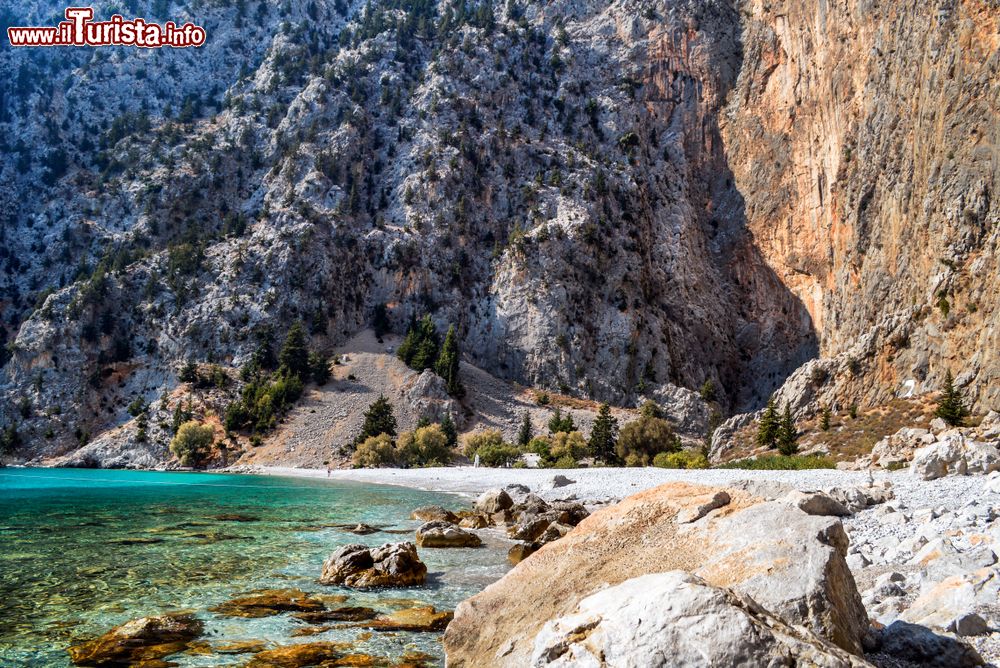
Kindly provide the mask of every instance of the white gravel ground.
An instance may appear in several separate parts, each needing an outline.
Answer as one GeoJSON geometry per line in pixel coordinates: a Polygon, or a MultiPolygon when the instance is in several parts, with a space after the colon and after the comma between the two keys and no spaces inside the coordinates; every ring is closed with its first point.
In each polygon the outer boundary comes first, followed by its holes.
{"type": "MultiPolygon", "coordinates": [[[[572,495],[585,502],[610,502],[668,482],[679,481],[712,485],[724,485],[743,480],[779,482],[805,490],[835,486],[866,485],[869,479],[869,473],[828,469],[793,471],[755,471],[720,469],[688,470],[649,468],[533,469],[509,469],[462,467],[442,467],[417,469],[368,469],[332,470],[329,475],[332,479],[404,486],[431,491],[452,492],[474,497],[487,489],[518,483],[547,498],[563,498],[572,495]],[[551,486],[555,475],[563,475],[576,483],[555,489],[551,486]]],[[[890,480],[897,500],[909,508],[944,506],[958,507],[982,494],[983,477],[949,477],[927,482],[913,476],[906,471],[873,473],[875,481],[890,480]]],[[[328,473],[322,469],[266,467],[254,471],[262,474],[324,478],[328,473]]]]}

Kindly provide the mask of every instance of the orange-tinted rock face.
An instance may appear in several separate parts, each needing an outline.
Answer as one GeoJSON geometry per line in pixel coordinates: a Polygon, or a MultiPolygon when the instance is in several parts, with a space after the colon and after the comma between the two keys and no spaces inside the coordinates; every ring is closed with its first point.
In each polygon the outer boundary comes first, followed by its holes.
{"type": "Polygon", "coordinates": [[[753,0],[744,4],[742,69],[722,124],[727,158],[746,203],[746,218],[757,246],[779,278],[808,308],[824,357],[843,353],[874,327],[883,330],[854,382],[840,388],[841,399],[872,403],[889,397],[898,384],[913,378],[917,392],[937,389],[947,368],[970,382],[966,390],[985,407],[1000,398],[998,320],[998,174],[998,14],[986,1],[970,0],[947,9],[920,2],[767,2],[753,0]]]}

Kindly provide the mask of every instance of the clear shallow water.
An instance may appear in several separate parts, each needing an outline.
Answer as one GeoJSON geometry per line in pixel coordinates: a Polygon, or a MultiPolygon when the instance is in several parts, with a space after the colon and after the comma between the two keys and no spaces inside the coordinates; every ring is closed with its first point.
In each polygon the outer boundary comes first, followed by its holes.
{"type": "MultiPolygon", "coordinates": [[[[366,592],[316,585],[323,560],[339,545],[351,543],[379,544],[411,539],[418,522],[407,519],[412,508],[435,503],[456,509],[466,503],[458,497],[415,490],[335,481],[235,475],[66,469],[9,469],[0,472],[0,666],[69,666],[67,646],[96,636],[129,619],[171,611],[194,610],[205,622],[208,641],[265,640],[275,645],[324,640],[357,640],[364,632],[353,628],[294,639],[290,632],[302,625],[286,615],[259,619],[226,618],[207,611],[209,607],[256,589],[296,587],[310,593],[350,595],[349,604],[389,611],[402,604],[389,599],[406,598],[448,609],[503,575],[507,569],[504,540],[483,535],[486,549],[419,550],[430,571],[426,587],[366,592]],[[406,532],[357,536],[327,525],[359,522],[406,532]],[[247,522],[219,519],[224,514],[242,514],[247,522]]],[[[439,634],[375,633],[357,644],[358,651],[393,658],[414,649],[442,657],[439,634]]],[[[250,656],[192,656],[180,654],[169,658],[182,666],[243,665],[250,656]]]]}

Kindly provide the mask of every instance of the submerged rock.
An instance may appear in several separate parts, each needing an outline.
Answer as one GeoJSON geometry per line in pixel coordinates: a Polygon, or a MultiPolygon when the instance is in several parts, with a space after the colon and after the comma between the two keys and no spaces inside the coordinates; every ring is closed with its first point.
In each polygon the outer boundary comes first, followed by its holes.
{"type": "Polygon", "coordinates": [[[359,623],[355,626],[363,628],[381,631],[398,631],[427,632],[444,630],[453,617],[453,611],[438,611],[432,606],[421,606],[394,611],[388,615],[359,623]]]}
{"type": "Polygon", "coordinates": [[[233,599],[209,609],[213,612],[228,616],[248,618],[258,618],[276,615],[286,612],[312,612],[324,610],[325,605],[319,600],[311,597],[303,591],[296,589],[275,589],[273,590],[263,590],[233,599]]]}
{"type": "Polygon", "coordinates": [[[189,614],[169,614],[141,618],[130,621],[93,640],[67,648],[71,661],[78,666],[122,666],[157,660],[169,655],[185,650],[203,632],[203,623],[189,614]]]}
{"type": "Polygon", "coordinates": [[[361,621],[374,618],[378,616],[378,611],[372,608],[356,606],[346,606],[333,609],[296,613],[291,617],[310,624],[318,624],[330,622],[357,621],[361,621]]]}
{"type": "Polygon", "coordinates": [[[457,515],[440,506],[426,506],[415,509],[411,514],[409,518],[426,522],[433,521],[444,521],[452,523],[456,523],[460,520],[457,515]]]}
{"type": "Polygon", "coordinates": [[[480,547],[482,543],[481,539],[476,535],[460,528],[454,524],[442,521],[432,521],[424,524],[416,530],[415,535],[417,547],[438,548],[480,547]]]}
{"type": "Polygon", "coordinates": [[[701,579],[680,570],[634,578],[580,600],[572,614],[547,622],[534,639],[530,666],[536,666],[765,666],[808,665],[829,668],[859,668],[870,664],[804,630],[792,627],[765,610],[749,597],[709,585],[701,579]]]}
{"type": "Polygon", "coordinates": [[[344,530],[355,535],[369,535],[377,532],[380,530],[365,523],[360,523],[354,526],[344,527],[344,530]]]}
{"type": "Polygon", "coordinates": [[[346,643],[328,642],[316,642],[283,646],[261,652],[257,654],[246,664],[246,668],[305,668],[309,666],[326,665],[322,662],[333,662],[343,657],[350,646],[346,643]]]}
{"type": "Polygon", "coordinates": [[[419,558],[414,543],[403,542],[372,548],[357,544],[347,545],[334,552],[324,563],[319,582],[326,585],[343,585],[356,588],[392,587],[404,587],[424,584],[426,578],[427,568],[419,558]]]}

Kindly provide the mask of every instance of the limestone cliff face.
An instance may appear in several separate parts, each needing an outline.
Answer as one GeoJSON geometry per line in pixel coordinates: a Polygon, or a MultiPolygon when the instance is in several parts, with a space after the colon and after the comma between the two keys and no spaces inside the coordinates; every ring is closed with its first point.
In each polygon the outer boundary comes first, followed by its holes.
{"type": "Polygon", "coordinates": [[[722,121],[726,155],[745,200],[747,223],[757,246],[781,280],[807,307],[819,337],[821,355],[840,359],[829,365],[830,381],[814,384],[817,396],[829,401],[876,403],[899,391],[934,391],[949,368],[983,408],[1000,402],[1000,197],[1000,13],[995,3],[979,0],[940,2],[746,2],[742,7],[744,57],[738,81],[722,121]]]}
{"type": "MultiPolygon", "coordinates": [[[[187,358],[237,367],[267,338],[277,342],[293,320],[307,323],[315,347],[335,345],[371,323],[376,305],[386,304],[394,330],[424,311],[460,327],[466,359],[502,378],[623,404],[656,397],[698,434],[708,411],[694,408],[697,387],[711,378],[727,411],[755,408],[809,358],[825,354],[826,378],[800,370],[786,390],[801,412],[832,401],[879,402],[911,378],[917,391],[933,388],[950,367],[982,407],[998,398],[997,11],[981,1],[926,7],[915,2],[600,2],[510,3],[509,7],[292,0],[284,4],[205,2],[195,11],[174,2],[137,3],[136,12],[199,21],[210,28],[210,42],[201,52],[103,55],[0,52],[2,238],[0,306],[5,341],[0,423],[19,427],[26,455],[59,453],[130,420],[125,407],[139,395],[150,402],[177,387],[176,370],[187,358]]],[[[0,15],[7,22],[45,23],[58,3],[34,0],[0,15]]]]}

